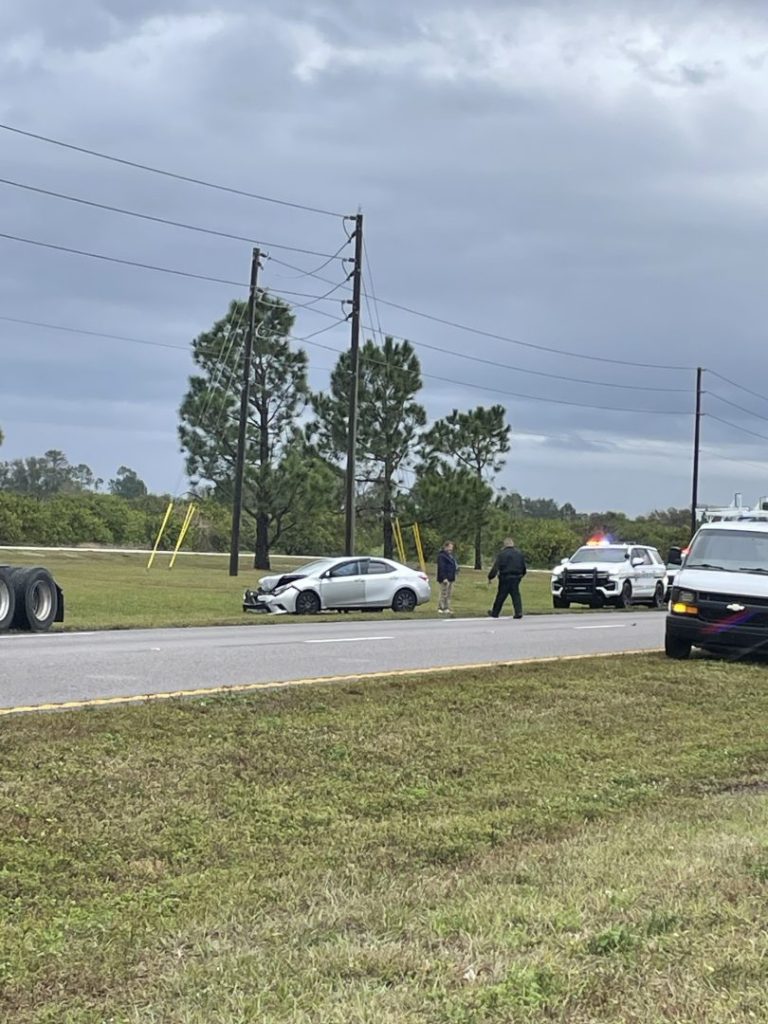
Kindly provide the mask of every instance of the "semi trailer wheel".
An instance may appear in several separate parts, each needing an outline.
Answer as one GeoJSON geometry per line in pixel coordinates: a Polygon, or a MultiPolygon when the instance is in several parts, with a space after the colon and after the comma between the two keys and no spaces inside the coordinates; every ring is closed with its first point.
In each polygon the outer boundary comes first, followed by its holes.
{"type": "Polygon", "coordinates": [[[13,623],[15,628],[36,632],[47,632],[57,619],[59,608],[59,591],[50,573],[42,568],[17,568],[10,573],[12,585],[15,594],[15,612],[13,623]]]}
{"type": "Polygon", "coordinates": [[[0,632],[11,628],[15,615],[16,600],[15,591],[12,581],[12,575],[11,570],[5,567],[0,567],[0,632]]]}

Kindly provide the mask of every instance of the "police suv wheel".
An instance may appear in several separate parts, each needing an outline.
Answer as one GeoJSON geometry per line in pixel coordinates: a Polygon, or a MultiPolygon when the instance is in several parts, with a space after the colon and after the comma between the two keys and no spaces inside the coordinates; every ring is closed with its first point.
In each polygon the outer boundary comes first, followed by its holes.
{"type": "Polygon", "coordinates": [[[625,581],[622,587],[621,593],[617,600],[617,607],[627,609],[631,607],[632,601],[632,588],[629,581],[625,581]]]}

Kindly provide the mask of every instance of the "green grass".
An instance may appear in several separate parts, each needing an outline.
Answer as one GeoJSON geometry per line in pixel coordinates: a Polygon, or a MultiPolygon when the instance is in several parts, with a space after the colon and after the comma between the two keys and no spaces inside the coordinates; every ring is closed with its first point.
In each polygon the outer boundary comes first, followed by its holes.
{"type": "Polygon", "coordinates": [[[727,1024],[768,1019],[765,967],[768,942],[768,803],[759,782],[768,776],[768,690],[763,667],[708,661],[674,664],[652,655],[397,680],[4,720],[0,742],[0,1019],[26,1024],[510,1024],[559,1021],[571,1024],[727,1024]]]}
{"type": "MultiPolygon", "coordinates": [[[[297,621],[296,617],[245,614],[240,610],[243,588],[255,586],[264,572],[251,569],[251,560],[242,558],[240,575],[234,579],[228,576],[228,558],[181,554],[173,569],[168,571],[169,555],[160,555],[151,571],[146,571],[147,555],[79,552],[36,552],[11,551],[0,553],[3,560],[17,565],[44,565],[52,571],[65,592],[66,616],[65,629],[80,629],[251,624],[297,621]]],[[[463,569],[455,592],[454,609],[457,616],[484,615],[492,602],[494,587],[488,585],[486,574],[463,569]]],[[[548,573],[531,573],[522,584],[527,613],[551,611],[548,573]]],[[[418,616],[437,617],[438,586],[433,583],[433,600],[415,611],[418,616]]],[[[276,556],[273,560],[273,571],[287,570],[307,560],[276,556]]],[[[338,620],[339,615],[321,615],[319,621],[338,620]]],[[[347,620],[366,616],[352,615],[343,617],[347,620]]],[[[435,576],[434,567],[430,567],[431,579],[435,576]]]]}

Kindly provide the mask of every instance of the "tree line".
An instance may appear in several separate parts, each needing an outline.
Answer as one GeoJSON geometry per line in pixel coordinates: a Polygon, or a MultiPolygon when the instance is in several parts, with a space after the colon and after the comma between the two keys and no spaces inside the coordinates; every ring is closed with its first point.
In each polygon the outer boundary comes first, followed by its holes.
{"type": "MultiPolygon", "coordinates": [[[[550,565],[570,552],[592,532],[607,531],[615,537],[663,547],[687,541],[687,511],[670,509],[633,521],[617,511],[579,515],[573,506],[544,498],[528,498],[495,487],[513,440],[502,404],[457,410],[431,424],[419,399],[422,383],[420,362],[410,343],[385,336],[379,343],[369,338],[360,348],[360,365],[356,496],[359,550],[394,555],[393,518],[407,524],[418,521],[430,557],[448,536],[456,542],[461,559],[478,567],[506,533],[514,532],[533,565],[550,565]]],[[[255,568],[269,568],[271,551],[293,554],[331,554],[343,551],[344,474],[351,375],[349,352],[339,354],[327,391],[313,392],[308,384],[308,355],[290,344],[294,318],[289,305],[263,291],[258,298],[247,425],[243,544],[253,550],[255,568]]],[[[144,546],[153,541],[167,497],[152,495],[134,470],[122,465],[106,484],[85,465],[71,465],[62,451],[51,449],[42,456],[0,463],[0,543],[69,544],[91,543],[144,546]]],[[[189,543],[199,549],[225,550],[228,544],[247,313],[245,302],[233,301],[225,315],[191,343],[195,369],[180,405],[178,434],[193,497],[201,506],[189,543]]]]}

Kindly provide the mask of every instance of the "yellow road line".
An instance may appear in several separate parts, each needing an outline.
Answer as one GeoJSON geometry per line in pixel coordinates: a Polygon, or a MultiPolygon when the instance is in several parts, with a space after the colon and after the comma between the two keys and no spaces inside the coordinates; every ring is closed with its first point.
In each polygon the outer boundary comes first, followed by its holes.
{"type": "Polygon", "coordinates": [[[0,708],[0,716],[39,711],[68,710],[186,698],[239,693],[289,687],[357,682],[400,677],[446,674],[459,671],[469,671],[591,659],[633,656],[652,653],[660,653],[660,649],[541,657],[507,661],[494,661],[457,665],[394,670],[268,682],[227,685],[162,692],[95,698],[0,708]]]}

